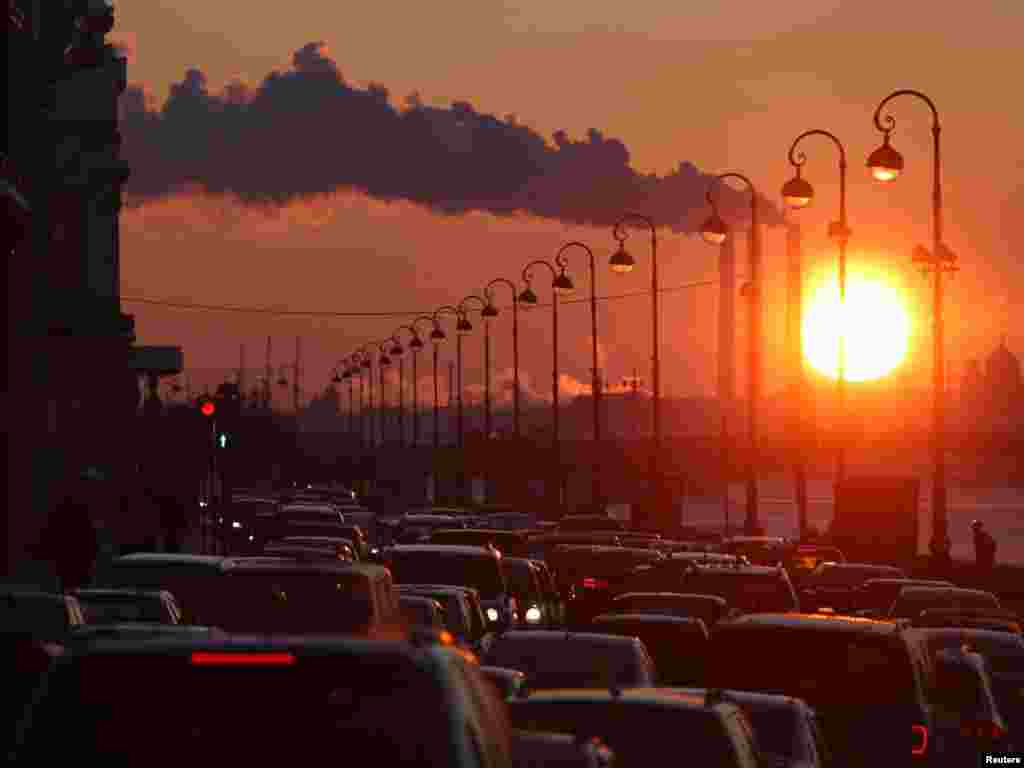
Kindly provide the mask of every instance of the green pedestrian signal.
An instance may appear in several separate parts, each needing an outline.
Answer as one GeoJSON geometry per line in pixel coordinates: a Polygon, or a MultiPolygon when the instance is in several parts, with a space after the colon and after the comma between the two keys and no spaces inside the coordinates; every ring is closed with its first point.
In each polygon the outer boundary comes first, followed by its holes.
{"type": "Polygon", "coordinates": [[[220,448],[225,449],[228,444],[228,435],[225,433],[220,433],[217,437],[217,443],[220,448]]]}

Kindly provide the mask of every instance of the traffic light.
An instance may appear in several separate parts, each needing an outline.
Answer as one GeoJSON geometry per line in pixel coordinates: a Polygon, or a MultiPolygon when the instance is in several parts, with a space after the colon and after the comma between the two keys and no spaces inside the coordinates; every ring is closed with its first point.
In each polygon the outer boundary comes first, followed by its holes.
{"type": "Polygon", "coordinates": [[[230,440],[227,432],[218,432],[216,442],[218,448],[224,449],[228,448],[230,440]]]}
{"type": "Polygon", "coordinates": [[[213,399],[206,395],[202,395],[197,400],[197,406],[200,413],[208,419],[212,419],[215,415],[217,411],[216,405],[213,399]]]}

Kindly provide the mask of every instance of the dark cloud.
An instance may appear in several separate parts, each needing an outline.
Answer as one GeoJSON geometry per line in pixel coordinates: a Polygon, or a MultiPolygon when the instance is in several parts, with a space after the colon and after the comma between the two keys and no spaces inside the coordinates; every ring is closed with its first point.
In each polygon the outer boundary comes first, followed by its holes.
{"type": "MultiPolygon", "coordinates": [[[[270,73],[256,89],[233,83],[221,94],[210,94],[204,73],[192,68],[172,89],[161,111],[149,110],[140,88],[129,87],[122,100],[123,155],[134,169],[127,185],[128,205],[136,206],[185,189],[200,188],[213,195],[232,195],[249,205],[273,205],[351,188],[382,200],[407,200],[450,215],[480,210],[503,216],[521,213],[583,225],[610,225],[626,210],[639,210],[677,231],[695,232],[707,214],[704,196],[709,178],[688,161],[666,176],[642,174],[632,168],[626,144],[593,128],[584,139],[575,140],[560,130],[549,141],[510,115],[502,119],[476,111],[468,102],[455,102],[448,108],[430,107],[415,92],[396,109],[387,88],[375,84],[362,89],[348,85],[321,43],[309,43],[294,54],[291,71],[270,73]]],[[[748,206],[746,193],[724,188],[719,196],[724,214],[742,218],[748,206]]],[[[765,200],[765,223],[777,223],[777,209],[765,200]]]]}

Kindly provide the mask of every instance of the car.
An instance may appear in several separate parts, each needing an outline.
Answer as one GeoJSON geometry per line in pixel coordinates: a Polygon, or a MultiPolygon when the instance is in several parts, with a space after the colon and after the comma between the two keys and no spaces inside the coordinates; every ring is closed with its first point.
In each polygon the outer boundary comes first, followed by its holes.
{"type": "Polygon", "coordinates": [[[77,599],[83,610],[87,623],[92,625],[125,622],[143,622],[174,625],[181,623],[182,615],[174,596],[166,590],[153,591],[125,589],[76,589],[71,594],[77,599]]]}
{"type": "Polygon", "coordinates": [[[671,553],[670,558],[675,561],[684,562],[693,562],[698,564],[711,565],[748,565],[752,563],[743,555],[715,552],[701,551],[689,551],[685,552],[675,552],[671,553]]]}
{"type": "Polygon", "coordinates": [[[597,738],[582,740],[568,734],[560,734],[513,730],[512,735],[512,757],[515,768],[610,768],[615,762],[614,753],[597,738]]]}
{"type": "Polygon", "coordinates": [[[502,556],[497,550],[483,547],[429,545],[395,545],[384,552],[386,561],[397,584],[440,583],[467,586],[478,590],[489,625],[492,629],[510,626],[517,621],[518,606],[510,591],[501,562],[502,556]]]}
{"type": "Polygon", "coordinates": [[[401,593],[398,599],[400,612],[404,619],[411,625],[421,627],[428,627],[441,630],[446,628],[446,623],[443,606],[438,601],[428,597],[401,593]]]}
{"type": "Polygon", "coordinates": [[[901,569],[891,566],[860,563],[843,563],[823,562],[803,581],[799,595],[802,607],[806,611],[819,611],[826,608],[839,613],[848,613],[856,610],[857,589],[867,580],[875,578],[890,578],[903,579],[907,577],[901,569]]]}
{"type": "Polygon", "coordinates": [[[904,587],[888,611],[888,618],[904,618],[911,619],[920,615],[923,611],[941,609],[964,611],[1002,613],[1003,609],[998,599],[993,593],[979,590],[950,587],[904,587]]]}
{"type": "Polygon", "coordinates": [[[496,687],[502,699],[516,696],[527,690],[527,679],[525,673],[520,671],[506,668],[489,666],[481,666],[480,671],[483,676],[496,687]]]}
{"type": "Polygon", "coordinates": [[[335,562],[304,562],[273,558],[234,558],[224,562],[222,579],[214,587],[217,600],[215,625],[230,633],[342,633],[361,634],[392,629],[402,623],[391,575],[385,567],[364,564],[335,562]]]}
{"type": "Polygon", "coordinates": [[[933,742],[936,754],[941,754],[944,761],[951,765],[968,764],[980,754],[1006,753],[1015,751],[1015,746],[1005,720],[999,710],[984,657],[968,648],[947,648],[936,649],[932,654],[934,683],[931,695],[935,706],[933,742]]]}
{"type": "Polygon", "coordinates": [[[684,618],[647,614],[609,614],[595,617],[591,625],[594,632],[640,638],[654,663],[658,684],[665,686],[689,686],[702,684],[705,664],[710,644],[710,637],[704,622],[698,618],[684,618]]]}
{"type": "Polygon", "coordinates": [[[1020,635],[1022,631],[1021,622],[1016,615],[1008,611],[997,612],[993,611],[970,611],[955,609],[937,609],[923,611],[911,621],[912,626],[922,628],[950,628],[979,629],[1006,632],[1020,635]]]}
{"type": "Polygon", "coordinates": [[[448,631],[460,642],[469,647],[479,650],[479,645],[488,633],[486,619],[479,602],[479,595],[470,588],[446,585],[396,584],[400,599],[403,595],[417,595],[430,598],[440,603],[444,609],[445,625],[448,631]]]}
{"type": "Polygon", "coordinates": [[[167,553],[135,553],[114,558],[108,565],[97,572],[95,582],[98,587],[143,589],[148,590],[166,590],[175,596],[182,614],[182,622],[203,625],[215,625],[216,621],[208,614],[211,607],[216,605],[212,594],[213,580],[221,578],[223,572],[222,567],[227,558],[219,556],[167,553]]]}
{"type": "Polygon", "coordinates": [[[624,527],[621,522],[607,515],[587,514],[567,515],[558,520],[557,530],[561,532],[623,531],[624,527]]]}
{"type": "Polygon", "coordinates": [[[64,644],[74,629],[86,623],[85,614],[79,601],[73,596],[28,590],[0,590],[0,627],[6,633],[22,635],[43,643],[64,644]]]}
{"type": "Polygon", "coordinates": [[[181,624],[166,624],[151,622],[131,622],[130,621],[92,625],[88,624],[82,625],[73,630],[68,641],[68,647],[75,652],[92,643],[118,638],[147,639],[168,637],[228,639],[229,635],[220,628],[181,624]]]}
{"type": "Polygon", "coordinates": [[[637,592],[674,592],[712,595],[724,599],[732,610],[739,613],[776,612],[799,612],[800,604],[796,592],[784,568],[738,564],[700,564],[672,559],[644,570],[636,570],[621,584],[620,593],[637,592]]]}
{"type": "Polygon", "coordinates": [[[597,737],[614,752],[617,767],[642,768],[670,763],[721,768],[755,768],[758,764],[756,741],[751,723],[736,704],[714,698],[692,695],[668,689],[635,688],[629,689],[531,691],[528,695],[506,700],[512,727],[520,730],[574,734],[581,740],[597,737]]]}
{"type": "Polygon", "coordinates": [[[855,593],[852,599],[858,615],[866,616],[870,618],[881,618],[887,615],[889,609],[895,601],[902,588],[915,586],[928,587],[932,586],[949,587],[955,586],[950,582],[942,580],[932,580],[897,578],[870,578],[855,588],[855,593]]]}
{"type": "Polygon", "coordinates": [[[821,564],[827,562],[842,564],[846,562],[846,558],[843,552],[838,548],[833,546],[816,544],[798,544],[788,549],[784,562],[785,566],[795,580],[801,581],[813,572],[821,564]]]}
{"type": "Polygon", "coordinates": [[[499,634],[481,658],[482,665],[514,669],[524,672],[529,680],[531,688],[578,688],[641,687],[653,685],[655,681],[655,667],[642,642],[638,638],[594,633],[576,633],[547,630],[515,630],[499,634]]]}
{"type": "Polygon", "coordinates": [[[531,559],[511,557],[502,557],[502,564],[510,590],[519,607],[519,625],[540,628],[553,623],[547,604],[544,586],[541,580],[540,570],[531,559]]]}
{"type": "Polygon", "coordinates": [[[305,536],[299,535],[297,536],[287,536],[280,539],[273,539],[264,546],[264,554],[271,554],[269,547],[283,545],[293,545],[301,547],[333,547],[336,559],[355,561],[361,561],[365,559],[359,556],[355,544],[351,539],[341,536],[321,536],[313,535],[305,536]]]}
{"type": "Polygon", "coordinates": [[[263,554],[271,557],[288,558],[311,562],[317,561],[334,562],[356,562],[357,558],[349,541],[342,539],[336,539],[331,543],[301,540],[305,537],[288,537],[284,539],[272,541],[264,546],[263,554]]]}
{"type": "Polygon", "coordinates": [[[145,641],[111,640],[65,656],[48,672],[46,684],[20,720],[9,763],[23,766],[66,765],[76,761],[130,765],[288,765],[294,761],[297,745],[313,754],[333,754],[341,747],[355,755],[372,755],[376,765],[448,765],[460,768],[511,768],[510,729],[500,701],[476,669],[457,649],[435,644],[418,647],[406,642],[351,637],[270,639],[258,635],[225,641],[166,638],[145,641]]]}
{"type": "Polygon", "coordinates": [[[929,650],[934,653],[944,649],[962,650],[966,648],[979,654],[984,658],[991,681],[992,691],[1001,715],[1007,722],[1011,735],[1016,737],[1018,749],[1024,734],[1024,639],[1019,635],[1007,632],[976,629],[943,628],[919,630],[927,640],[929,650]]]}
{"type": "Polygon", "coordinates": [[[723,553],[745,557],[751,564],[774,566],[784,561],[786,557],[786,540],[780,537],[758,536],[737,536],[724,540],[720,548],[723,553]]]}
{"type": "Polygon", "coordinates": [[[554,577],[545,561],[536,559],[529,560],[536,567],[541,586],[543,601],[546,608],[547,623],[548,627],[560,627],[564,625],[566,620],[566,614],[565,603],[555,581],[554,577]]]}
{"type": "Polygon", "coordinates": [[[761,765],[773,768],[824,768],[831,765],[831,759],[821,729],[816,712],[802,699],[786,696],[735,690],[711,690],[703,688],[682,688],[682,692],[690,695],[714,697],[737,704],[751,722],[756,738],[761,765]]]}
{"type": "Polygon", "coordinates": [[[928,652],[922,634],[902,624],[847,616],[767,613],[741,616],[714,626],[706,674],[709,687],[793,696],[804,700],[818,712],[831,755],[839,766],[918,765],[934,756],[929,740],[934,731],[928,652]]]}
{"type": "Polygon", "coordinates": [[[684,618],[700,618],[708,628],[730,615],[728,603],[724,598],[713,595],[674,593],[670,592],[628,592],[615,597],[610,604],[608,614],[649,614],[673,616],[684,618]]]}
{"type": "Polygon", "coordinates": [[[529,543],[526,536],[517,531],[482,529],[447,529],[443,528],[431,531],[430,538],[430,544],[447,544],[477,546],[486,546],[492,543],[504,556],[521,558],[529,556],[529,543]]]}

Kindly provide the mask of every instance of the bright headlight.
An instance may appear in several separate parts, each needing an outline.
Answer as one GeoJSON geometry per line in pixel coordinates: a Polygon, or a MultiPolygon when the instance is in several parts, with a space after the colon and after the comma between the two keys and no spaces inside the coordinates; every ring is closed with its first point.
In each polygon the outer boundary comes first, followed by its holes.
{"type": "Polygon", "coordinates": [[[486,610],[486,614],[489,621],[496,622],[499,620],[499,614],[496,608],[489,608],[486,610]]]}
{"type": "Polygon", "coordinates": [[[241,523],[237,521],[233,521],[232,524],[232,528],[235,529],[240,529],[243,527],[241,523]]]}
{"type": "Polygon", "coordinates": [[[538,623],[541,619],[541,612],[539,608],[535,606],[531,606],[526,612],[526,621],[529,623],[538,623]]]}

